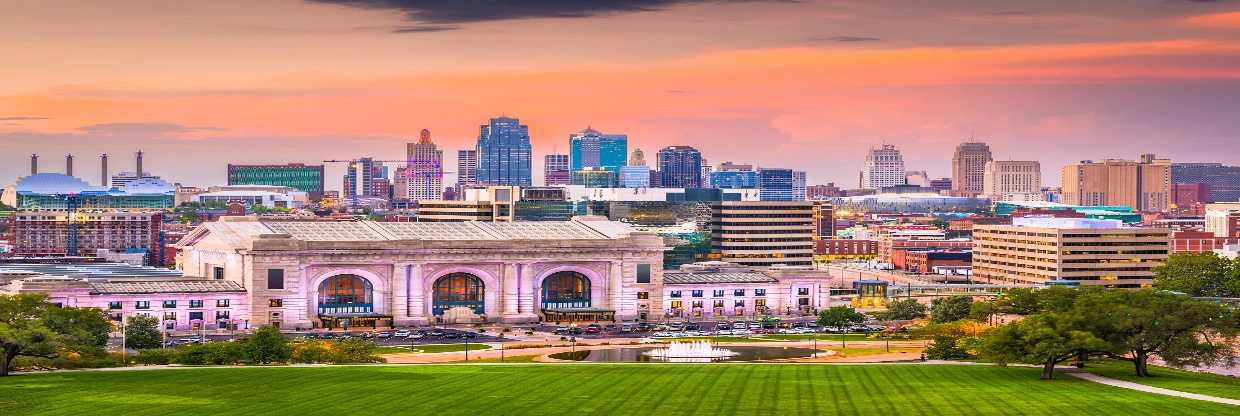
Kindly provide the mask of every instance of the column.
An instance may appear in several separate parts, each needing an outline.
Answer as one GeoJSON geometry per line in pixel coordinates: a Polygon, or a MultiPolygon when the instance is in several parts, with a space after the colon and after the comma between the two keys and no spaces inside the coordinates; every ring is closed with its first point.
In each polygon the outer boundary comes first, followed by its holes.
{"type": "Polygon", "coordinates": [[[535,284],[534,280],[538,277],[532,274],[533,266],[534,263],[519,263],[517,280],[518,310],[520,317],[523,321],[536,321],[538,318],[535,305],[535,284]]]}
{"type": "Polygon", "coordinates": [[[501,266],[501,277],[500,275],[502,297],[501,301],[502,315],[505,320],[512,318],[519,313],[518,284],[519,275],[521,268],[521,264],[505,262],[501,266]]]}
{"type": "Polygon", "coordinates": [[[615,310],[615,316],[617,320],[622,320],[631,319],[634,314],[631,306],[626,305],[623,288],[624,277],[623,272],[622,262],[614,261],[609,263],[608,276],[608,290],[607,294],[611,308],[615,310]]]}
{"type": "Polygon", "coordinates": [[[430,294],[424,291],[425,286],[422,263],[411,263],[407,265],[407,272],[402,275],[406,282],[406,287],[408,294],[408,299],[405,306],[408,312],[409,322],[414,325],[423,325],[428,324],[431,320],[427,313],[430,294]]]}
{"type": "Polygon", "coordinates": [[[412,267],[409,263],[394,263],[391,278],[391,284],[390,311],[395,325],[406,325],[409,320],[408,294],[409,274],[412,267]]]}

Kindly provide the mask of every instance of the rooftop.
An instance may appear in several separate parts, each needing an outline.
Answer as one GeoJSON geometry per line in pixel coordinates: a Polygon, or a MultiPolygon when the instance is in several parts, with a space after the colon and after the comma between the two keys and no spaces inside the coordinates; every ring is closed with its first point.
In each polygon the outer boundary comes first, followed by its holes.
{"type": "Polygon", "coordinates": [[[53,276],[69,276],[78,278],[129,279],[157,279],[180,278],[184,275],[180,271],[146,266],[136,266],[124,263],[98,263],[64,264],[14,263],[0,263],[0,274],[13,273],[23,271],[53,276]]]}
{"type": "Polygon", "coordinates": [[[1116,220],[1100,219],[1078,218],[1027,217],[1013,218],[1012,225],[1023,227],[1049,228],[1068,229],[1108,229],[1121,228],[1123,224],[1122,221],[1116,220]]]}
{"type": "Polygon", "coordinates": [[[157,293],[206,293],[229,292],[246,292],[237,282],[221,280],[183,280],[181,281],[137,281],[94,283],[90,283],[93,293],[104,294],[134,294],[157,293]]]}
{"type": "Polygon", "coordinates": [[[697,273],[675,272],[664,272],[664,283],[669,285],[686,284],[715,284],[738,283],[772,283],[778,280],[760,272],[713,272],[697,273]]]}
{"type": "Polygon", "coordinates": [[[626,238],[632,231],[628,226],[618,222],[585,220],[533,222],[387,222],[359,221],[341,222],[319,221],[263,221],[242,217],[203,224],[179,243],[188,245],[212,232],[237,241],[262,235],[283,234],[297,240],[343,242],[423,240],[436,241],[493,241],[516,240],[605,240],[626,238]]]}

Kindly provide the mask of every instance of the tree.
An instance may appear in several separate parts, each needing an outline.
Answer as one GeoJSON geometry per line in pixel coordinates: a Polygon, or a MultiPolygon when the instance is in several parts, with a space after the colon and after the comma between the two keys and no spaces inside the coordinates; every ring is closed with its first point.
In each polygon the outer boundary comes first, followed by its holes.
{"type": "Polygon", "coordinates": [[[991,301],[983,301],[981,302],[975,302],[971,304],[968,318],[979,322],[983,322],[987,323],[991,322],[993,316],[997,314],[999,309],[995,302],[991,301]]]}
{"type": "Polygon", "coordinates": [[[1156,355],[1169,364],[1176,366],[1209,365],[1219,363],[1234,363],[1237,352],[1235,336],[1240,325],[1240,314],[1219,304],[1196,300],[1182,294],[1148,289],[1138,290],[1109,290],[1083,294],[1079,297],[1072,311],[1086,323],[1091,332],[1108,343],[1108,352],[1114,357],[1130,360],[1134,363],[1135,374],[1140,377],[1148,377],[1148,361],[1151,355],[1156,355]]]}
{"type": "Polygon", "coordinates": [[[952,322],[967,318],[971,309],[972,297],[965,295],[956,295],[934,299],[931,304],[931,323],[941,323],[952,322]]]}
{"type": "Polygon", "coordinates": [[[1240,297],[1240,259],[1232,260],[1221,257],[1212,252],[1203,253],[1179,253],[1171,255],[1165,264],[1154,269],[1154,286],[1159,289],[1174,291],[1200,297],[1240,297]]]}
{"type": "Polygon", "coordinates": [[[823,327],[846,327],[864,322],[864,315],[847,306],[837,306],[826,309],[820,312],[816,322],[823,327]]]}
{"type": "Polygon", "coordinates": [[[101,349],[106,341],[106,329],[100,333],[100,328],[107,328],[106,317],[101,310],[92,308],[77,309],[71,308],[60,308],[47,302],[45,293],[0,295],[0,376],[7,376],[14,359],[20,356],[52,359],[56,358],[64,351],[78,352],[87,349],[101,349]]]}
{"type": "Polygon", "coordinates": [[[1006,313],[1020,315],[1029,315],[1039,311],[1038,300],[1036,290],[1032,288],[1013,288],[1005,291],[995,299],[996,306],[1001,313],[1006,313]]]}
{"type": "Polygon", "coordinates": [[[1067,313],[1044,313],[1031,316],[1018,322],[1002,326],[988,334],[984,339],[980,348],[981,355],[1002,365],[1012,362],[1040,363],[1043,367],[1041,379],[1052,379],[1055,364],[1076,356],[1106,350],[1108,344],[1083,328],[1078,319],[1067,313]]]}
{"type": "Polygon", "coordinates": [[[158,320],[153,317],[142,315],[137,315],[129,317],[124,329],[125,341],[126,348],[138,350],[143,349],[158,348],[163,346],[162,335],[158,320]]]}
{"type": "Polygon", "coordinates": [[[911,320],[924,318],[926,315],[926,306],[914,299],[900,299],[888,303],[886,311],[878,314],[879,318],[885,320],[911,320]]]}
{"type": "Polygon", "coordinates": [[[277,328],[268,326],[259,329],[252,335],[246,338],[242,345],[242,353],[244,358],[251,363],[258,364],[283,363],[290,360],[292,349],[283,335],[277,328]]]}

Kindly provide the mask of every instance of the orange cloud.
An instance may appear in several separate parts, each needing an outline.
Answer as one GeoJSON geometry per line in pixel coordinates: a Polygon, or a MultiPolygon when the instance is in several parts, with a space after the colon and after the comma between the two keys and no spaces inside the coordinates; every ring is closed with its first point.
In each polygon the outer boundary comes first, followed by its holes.
{"type": "Polygon", "coordinates": [[[1200,15],[1192,16],[1182,19],[1183,23],[1188,25],[1214,28],[1235,29],[1240,29],[1240,11],[1235,12],[1226,12],[1200,15]]]}

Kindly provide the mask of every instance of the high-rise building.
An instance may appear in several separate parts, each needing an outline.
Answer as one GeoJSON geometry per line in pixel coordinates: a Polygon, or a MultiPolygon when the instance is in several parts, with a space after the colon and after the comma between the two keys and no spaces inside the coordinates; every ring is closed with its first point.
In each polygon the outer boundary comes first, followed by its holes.
{"type": "Polygon", "coordinates": [[[802,201],[807,200],[806,171],[794,171],[792,173],[792,182],[793,200],[802,201]]]}
{"type": "Polygon", "coordinates": [[[228,164],[227,169],[227,185],[262,185],[290,187],[306,193],[313,199],[321,199],[324,189],[324,165],[307,165],[299,163],[291,163],[289,164],[267,165],[242,165],[228,164]]]}
{"type": "Polygon", "coordinates": [[[957,146],[952,159],[952,176],[953,190],[961,193],[978,194],[983,193],[985,164],[993,159],[991,152],[987,144],[980,142],[964,142],[957,146]]]}
{"type": "Polygon", "coordinates": [[[570,156],[566,154],[549,154],[544,156],[544,167],[545,173],[544,178],[545,186],[549,186],[566,185],[571,184],[572,176],[570,168],[570,156]]]}
{"type": "Polygon", "coordinates": [[[573,172],[572,185],[582,185],[588,188],[610,188],[618,186],[617,172],[606,168],[598,167],[587,167],[573,172]]]}
{"type": "Polygon", "coordinates": [[[761,201],[794,201],[794,173],[791,169],[775,168],[760,168],[758,171],[758,176],[760,195],[761,201]]]}
{"type": "Polygon", "coordinates": [[[456,184],[457,194],[464,188],[469,186],[473,186],[477,184],[477,170],[478,164],[477,151],[472,149],[467,149],[463,150],[458,150],[457,165],[457,180],[456,184]]]}
{"type": "Polygon", "coordinates": [[[1143,154],[1139,161],[1108,159],[1097,162],[1087,160],[1065,166],[1062,175],[1062,197],[1064,204],[1094,206],[1103,205],[1119,205],[1132,207],[1135,211],[1169,211],[1171,204],[1171,164],[1169,159],[1155,159],[1154,154],[1143,154]]]}
{"type": "Polygon", "coordinates": [[[700,179],[702,188],[710,188],[714,187],[711,175],[713,171],[712,167],[708,164],[707,160],[703,159],[702,162],[700,179]]]}
{"type": "Polygon", "coordinates": [[[1042,200],[1040,163],[1036,161],[1007,161],[996,160],[985,163],[982,195],[994,200],[1004,200],[1027,201],[1042,200]]]}
{"type": "Polygon", "coordinates": [[[701,153],[696,149],[690,146],[670,146],[660,150],[657,155],[661,187],[678,188],[701,188],[701,172],[702,160],[701,153]]]}
{"type": "Polygon", "coordinates": [[[972,229],[973,243],[972,272],[974,282],[1036,284],[1051,281],[1074,281],[1084,285],[1098,285],[1128,287],[1146,286],[1152,282],[1153,273],[1151,269],[1165,263],[1170,250],[1170,229],[1124,227],[1120,220],[1102,220],[1078,218],[1031,218],[1013,218],[1011,225],[991,225],[975,224],[972,229]]]}
{"type": "Polygon", "coordinates": [[[728,161],[729,162],[724,162],[719,165],[718,171],[754,171],[754,166],[750,164],[739,164],[728,161]]]}
{"type": "Polygon", "coordinates": [[[807,200],[824,200],[829,198],[840,197],[844,196],[844,192],[832,182],[825,185],[815,185],[807,186],[807,200]]]}
{"type": "Polygon", "coordinates": [[[755,189],[759,187],[758,172],[751,170],[728,170],[724,171],[711,172],[711,182],[713,187],[723,189],[755,189]]]}
{"type": "Polygon", "coordinates": [[[1240,201],[1240,166],[1230,166],[1219,163],[1173,163],[1171,176],[1174,183],[1180,184],[1203,183],[1207,192],[1205,202],[1215,202],[1240,201]]]}
{"type": "Polygon", "coordinates": [[[16,213],[13,223],[14,254],[20,256],[96,256],[99,249],[111,252],[146,252],[146,264],[162,264],[163,246],[160,242],[163,221],[160,213],[144,212],[89,211],[73,212],[71,222],[69,213],[46,211],[21,211],[16,213]]]}
{"type": "Polygon", "coordinates": [[[835,224],[834,207],[831,203],[820,201],[816,201],[812,203],[813,205],[813,239],[817,240],[834,238],[835,232],[835,224]]]}
{"type": "Polygon", "coordinates": [[[478,161],[477,168],[477,183],[481,185],[516,186],[532,186],[532,149],[528,132],[528,126],[520,124],[519,119],[506,117],[491,118],[489,124],[480,126],[480,133],[476,147],[478,161]]]}
{"type": "Polygon", "coordinates": [[[906,174],[903,158],[899,150],[894,145],[883,144],[880,148],[871,148],[867,154],[861,177],[861,185],[865,188],[878,190],[887,187],[905,184],[906,174]]]}
{"type": "Polygon", "coordinates": [[[403,173],[407,176],[404,181],[407,188],[406,192],[409,199],[418,200],[437,200],[442,198],[443,180],[443,171],[442,166],[443,152],[432,142],[429,130],[422,129],[417,143],[407,143],[407,167],[403,173]]]}
{"type": "Polygon", "coordinates": [[[635,148],[632,152],[628,161],[628,165],[620,168],[619,175],[619,186],[626,188],[645,188],[651,186],[651,171],[644,158],[644,153],[639,149],[635,148]]]}
{"type": "Polygon", "coordinates": [[[621,166],[625,166],[628,155],[627,142],[627,135],[621,134],[605,134],[591,128],[587,128],[578,132],[570,134],[569,140],[571,164],[569,169],[574,172],[590,167],[600,167],[610,170],[617,171],[621,166]]]}
{"type": "Polygon", "coordinates": [[[376,192],[375,187],[376,179],[382,179],[384,175],[381,163],[375,162],[373,158],[367,157],[363,157],[351,162],[347,168],[343,186],[343,197],[348,200],[355,200],[356,198],[383,197],[376,192]]]}
{"type": "Polygon", "coordinates": [[[712,203],[711,242],[712,256],[716,255],[723,261],[751,266],[794,265],[812,265],[814,250],[814,211],[812,202],[802,201],[763,201],[757,202],[724,201],[712,203]]]}

